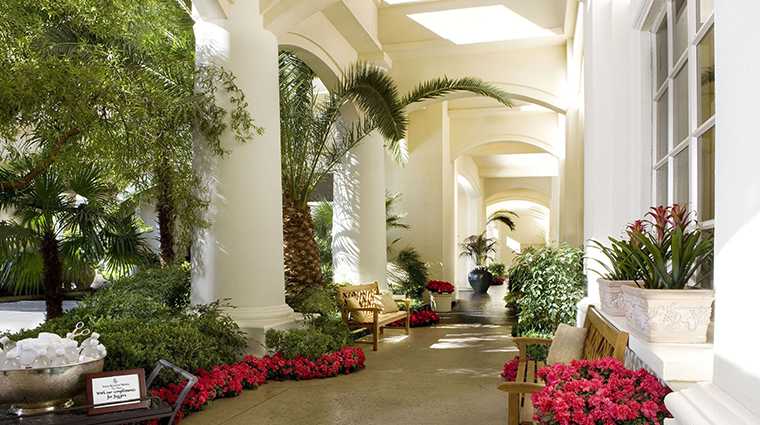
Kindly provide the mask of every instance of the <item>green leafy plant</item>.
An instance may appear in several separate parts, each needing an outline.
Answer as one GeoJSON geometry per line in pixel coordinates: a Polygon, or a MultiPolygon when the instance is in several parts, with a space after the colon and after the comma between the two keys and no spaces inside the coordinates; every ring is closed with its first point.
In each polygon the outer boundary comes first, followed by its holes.
{"type": "Polygon", "coordinates": [[[428,267],[414,247],[408,246],[398,252],[395,258],[388,263],[388,283],[392,291],[397,294],[401,294],[411,299],[421,299],[425,286],[429,282],[428,273],[428,267]]]}
{"type": "Polygon", "coordinates": [[[493,260],[491,254],[496,252],[496,246],[498,245],[498,241],[494,238],[490,238],[486,237],[486,231],[478,235],[472,235],[466,238],[463,242],[459,244],[460,250],[460,257],[469,257],[474,260],[477,267],[484,266],[487,259],[493,260]]]}
{"type": "Polygon", "coordinates": [[[312,329],[291,329],[285,330],[269,329],[266,333],[266,344],[268,349],[271,353],[282,352],[283,357],[287,359],[292,359],[299,355],[314,359],[319,358],[321,355],[337,351],[348,345],[349,346],[353,344],[353,340],[351,332],[346,328],[347,333],[336,327],[335,332],[331,333],[324,330],[312,329]]]}
{"type": "Polygon", "coordinates": [[[631,244],[631,241],[619,240],[610,237],[611,246],[608,247],[595,240],[589,240],[589,245],[599,250],[609,261],[609,265],[605,262],[595,259],[594,260],[604,268],[606,273],[597,273],[607,280],[630,280],[634,281],[640,279],[640,272],[638,264],[627,245],[631,244]]]}
{"type": "Polygon", "coordinates": [[[491,273],[494,279],[495,278],[504,277],[508,277],[508,276],[505,263],[497,263],[493,262],[488,265],[488,269],[491,273]]]}
{"type": "Polygon", "coordinates": [[[513,329],[513,336],[522,336],[526,330],[552,334],[560,323],[575,325],[577,309],[576,305],[585,295],[587,284],[583,269],[584,254],[582,250],[564,244],[556,245],[547,245],[527,248],[513,260],[513,266],[510,270],[510,285],[518,295],[516,303],[519,310],[518,323],[513,329]]]}

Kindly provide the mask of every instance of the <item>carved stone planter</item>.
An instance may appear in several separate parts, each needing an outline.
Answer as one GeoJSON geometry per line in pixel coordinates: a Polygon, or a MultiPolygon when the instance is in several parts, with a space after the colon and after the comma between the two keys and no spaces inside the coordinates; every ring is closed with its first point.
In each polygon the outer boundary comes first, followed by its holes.
{"type": "Polygon", "coordinates": [[[665,290],[656,290],[644,289],[633,286],[622,286],[624,298],[626,320],[629,330],[650,342],[661,343],[704,343],[711,315],[711,305],[714,298],[714,291],[701,289],[665,290]]]}
{"type": "Polygon", "coordinates": [[[622,286],[627,285],[637,286],[634,281],[626,280],[607,280],[602,278],[598,278],[601,306],[602,311],[613,316],[625,316],[625,306],[623,300],[622,286]]]}

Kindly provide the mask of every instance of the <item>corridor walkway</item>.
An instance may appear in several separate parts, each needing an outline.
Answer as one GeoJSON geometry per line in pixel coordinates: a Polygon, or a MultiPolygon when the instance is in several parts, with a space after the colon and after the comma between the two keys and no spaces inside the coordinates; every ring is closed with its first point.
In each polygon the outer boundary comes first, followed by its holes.
{"type": "Polygon", "coordinates": [[[359,344],[366,351],[366,368],[359,372],[332,378],[307,381],[269,382],[257,389],[246,391],[234,398],[216,400],[203,411],[192,414],[182,421],[182,425],[249,425],[352,424],[506,424],[507,394],[496,389],[503,364],[516,355],[516,347],[509,341],[510,329],[503,307],[504,287],[492,286],[487,297],[459,303],[455,312],[441,314],[441,324],[431,327],[413,328],[408,338],[402,330],[386,330],[377,352],[371,351],[371,345],[359,344]]]}

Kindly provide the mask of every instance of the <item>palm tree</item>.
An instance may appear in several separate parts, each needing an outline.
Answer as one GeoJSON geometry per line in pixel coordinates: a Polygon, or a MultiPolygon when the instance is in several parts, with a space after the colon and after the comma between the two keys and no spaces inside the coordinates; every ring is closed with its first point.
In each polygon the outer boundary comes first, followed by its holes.
{"type": "Polygon", "coordinates": [[[326,174],[333,171],[343,158],[371,132],[377,130],[386,141],[385,147],[396,162],[405,162],[409,155],[404,141],[408,120],[405,107],[412,103],[440,97],[454,91],[467,91],[493,98],[505,105],[511,106],[507,93],[476,78],[449,79],[445,77],[425,82],[403,97],[399,96],[395,83],[382,68],[361,62],[348,67],[337,86],[324,100],[320,99],[314,87],[315,73],[304,63],[290,52],[281,52],[279,56],[283,201],[283,224],[286,290],[293,292],[301,292],[310,287],[323,285],[320,264],[308,202],[316,186],[326,174]],[[340,108],[352,101],[364,115],[357,123],[347,124],[341,119],[340,108]]]}
{"type": "Polygon", "coordinates": [[[514,216],[516,218],[520,217],[514,212],[510,210],[504,209],[499,209],[490,215],[487,220],[487,224],[495,221],[500,222],[507,226],[513,232],[516,228],[515,222],[513,220],[510,216],[514,216]]]}
{"type": "Polygon", "coordinates": [[[486,237],[486,231],[478,235],[472,235],[466,238],[463,242],[459,244],[461,250],[460,257],[470,257],[475,261],[476,267],[484,266],[487,259],[494,259],[489,255],[496,251],[496,247],[498,243],[496,239],[486,237]]]}
{"type": "Polygon", "coordinates": [[[113,204],[113,190],[104,184],[97,167],[84,167],[79,171],[63,175],[50,168],[39,174],[22,190],[0,190],[0,208],[11,212],[14,218],[0,223],[0,279],[16,293],[34,292],[43,286],[46,303],[47,319],[63,316],[62,304],[64,284],[81,278],[94,265],[103,260],[110,271],[123,272],[133,265],[146,261],[149,252],[140,235],[136,221],[128,208],[120,209],[113,204]]]}

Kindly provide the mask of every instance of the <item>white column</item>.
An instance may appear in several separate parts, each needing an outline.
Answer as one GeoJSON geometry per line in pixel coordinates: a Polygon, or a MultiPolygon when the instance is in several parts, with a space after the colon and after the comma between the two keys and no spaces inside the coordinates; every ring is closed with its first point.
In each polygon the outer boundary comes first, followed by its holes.
{"type": "MultiPolygon", "coordinates": [[[[237,75],[236,84],[246,93],[249,110],[257,125],[265,129],[264,135],[255,137],[244,144],[238,143],[230,132],[223,136],[223,147],[232,153],[222,158],[212,158],[203,150],[203,141],[196,141],[197,151],[196,167],[203,180],[210,203],[208,214],[213,226],[199,232],[194,251],[192,282],[192,299],[194,303],[205,303],[227,298],[236,308],[229,311],[239,325],[250,334],[252,352],[261,351],[256,341],[262,342],[265,328],[292,323],[293,310],[285,304],[283,262],[279,126],[278,68],[277,64],[278,46],[275,36],[264,30],[257,0],[245,0],[232,5],[230,19],[198,20],[195,25],[197,62],[215,62],[237,75]]],[[[221,92],[220,103],[225,101],[221,92]]]]}
{"type": "Polygon", "coordinates": [[[387,291],[385,208],[385,179],[383,139],[374,131],[361,142],[344,160],[340,171],[335,173],[333,203],[334,212],[333,225],[333,256],[334,278],[336,282],[349,282],[354,284],[378,282],[381,291],[387,291]]]}

